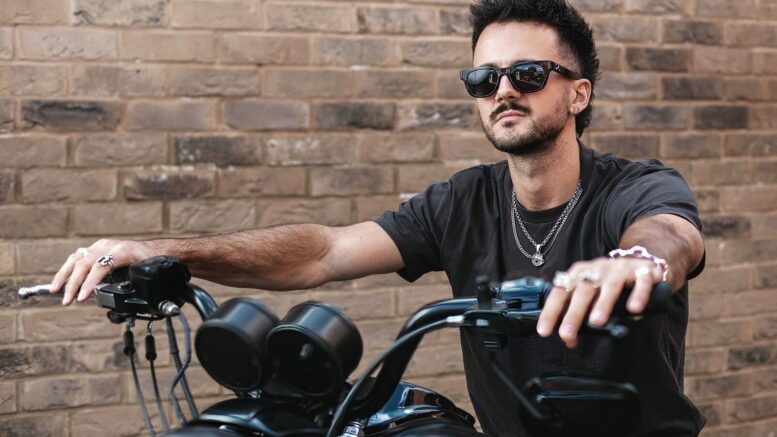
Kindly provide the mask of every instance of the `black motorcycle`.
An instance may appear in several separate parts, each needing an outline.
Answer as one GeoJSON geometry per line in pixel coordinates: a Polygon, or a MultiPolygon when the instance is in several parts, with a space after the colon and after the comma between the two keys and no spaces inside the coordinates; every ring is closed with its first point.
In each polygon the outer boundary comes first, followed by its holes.
{"type": "MultiPolygon", "coordinates": [[[[441,394],[400,380],[424,334],[444,328],[458,328],[478,337],[484,354],[492,354],[504,347],[509,336],[535,335],[536,321],[552,285],[531,276],[495,284],[479,277],[474,298],[448,299],[425,305],[408,319],[393,343],[375,359],[359,378],[351,382],[347,378],[360,362],[363,346],[359,331],[340,309],[322,302],[304,302],[292,308],[281,320],[257,299],[235,298],[218,307],[208,292],[189,282],[190,273],[180,260],[169,257],[156,257],[116,270],[95,289],[99,306],[107,308],[110,322],[126,325],[123,350],[129,357],[138,398],[150,435],[156,436],[137,375],[135,342],[132,328],[137,321],[165,321],[176,374],[168,393],[180,427],[172,430],[163,407],[153,362],[156,358],[155,341],[150,329],[145,341],[157,406],[165,437],[203,437],[252,436],[283,437],[484,436],[474,428],[475,419],[441,394]],[[197,331],[193,347],[202,366],[215,381],[235,392],[235,398],[218,403],[199,413],[184,374],[192,356],[189,325],[180,307],[187,303],[193,305],[204,321],[197,331]],[[182,361],[172,320],[179,317],[184,330],[185,352],[182,361]],[[187,421],[174,391],[179,384],[192,417],[187,421]]],[[[537,376],[519,390],[493,358],[493,372],[520,404],[523,422],[533,436],[626,436],[641,425],[641,404],[637,390],[632,384],[567,374],[537,376]]],[[[580,334],[624,338],[629,328],[619,321],[626,317],[625,310],[603,327],[585,326],[580,334]]],[[[672,292],[665,282],[656,286],[645,314],[668,311],[672,292]]],[[[21,299],[50,293],[48,286],[19,289],[21,299]]]]}

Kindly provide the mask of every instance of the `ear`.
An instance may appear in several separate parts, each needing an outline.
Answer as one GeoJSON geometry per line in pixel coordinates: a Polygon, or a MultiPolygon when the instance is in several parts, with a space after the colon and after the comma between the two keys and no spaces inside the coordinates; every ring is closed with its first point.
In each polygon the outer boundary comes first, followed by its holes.
{"type": "Polygon", "coordinates": [[[570,97],[569,108],[570,113],[576,115],[584,111],[590,102],[592,90],[591,82],[587,79],[580,79],[573,81],[572,90],[570,97]]]}

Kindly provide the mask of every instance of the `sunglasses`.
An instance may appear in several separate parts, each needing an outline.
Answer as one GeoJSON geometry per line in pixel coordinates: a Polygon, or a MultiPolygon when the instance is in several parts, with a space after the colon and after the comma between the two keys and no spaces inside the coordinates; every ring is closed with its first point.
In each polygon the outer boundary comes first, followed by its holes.
{"type": "Polygon", "coordinates": [[[507,68],[483,67],[464,69],[460,71],[460,78],[464,83],[467,91],[472,97],[481,98],[490,96],[497,92],[502,75],[506,75],[514,88],[521,93],[533,93],[542,90],[545,86],[551,71],[555,71],[563,76],[573,80],[580,79],[580,75],[552,61],[521,61],[507,68]]]}

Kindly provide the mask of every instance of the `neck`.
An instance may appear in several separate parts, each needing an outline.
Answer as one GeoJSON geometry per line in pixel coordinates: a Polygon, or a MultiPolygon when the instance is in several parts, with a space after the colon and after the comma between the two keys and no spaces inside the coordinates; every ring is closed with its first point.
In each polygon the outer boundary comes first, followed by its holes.
{"type": "Polygon", "coordinates": [[[580,164],[578,143],[575,137],[569,138],[564,138],[560,135],[556,142],[540,154],[528,156],[514,155],[508,155],[507,159],[511,178],[517,199],[525,209],[532,211],[540,211],[549,209],[568,202],[575,192],[580,176],[580,164]]]}

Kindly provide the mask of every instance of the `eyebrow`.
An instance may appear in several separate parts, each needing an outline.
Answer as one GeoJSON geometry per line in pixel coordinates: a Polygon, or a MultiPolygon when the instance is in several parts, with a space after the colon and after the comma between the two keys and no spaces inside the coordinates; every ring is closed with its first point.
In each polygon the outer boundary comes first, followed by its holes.
{"type": "MultiPolygon", "coordinates": [[[[530,62],[534,60],[531,59],[521,59],[511,62],[509,66],[513,66],[520,63],[530,62]]],[[[488,67],[499,68],[496,64],[492,63],[488,62],[490,63],[485,63],[480,65],[476,68],[488,67]]]]}

